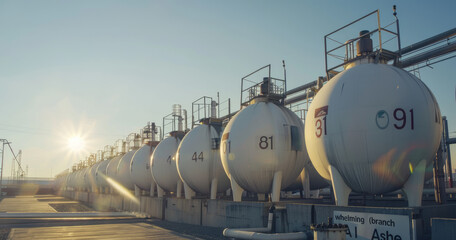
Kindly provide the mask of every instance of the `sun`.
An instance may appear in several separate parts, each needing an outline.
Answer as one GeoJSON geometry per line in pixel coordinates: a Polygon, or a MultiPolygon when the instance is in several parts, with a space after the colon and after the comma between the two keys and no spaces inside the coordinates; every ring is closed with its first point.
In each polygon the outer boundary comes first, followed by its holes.
{"type": "Polygon", "coordinates": [[[85,142],[83,138],[79,136],[74,136],[68,139],[68,146],[69,150],[73,152],[78,153],[84,150],[85,146],[85,142]]]}

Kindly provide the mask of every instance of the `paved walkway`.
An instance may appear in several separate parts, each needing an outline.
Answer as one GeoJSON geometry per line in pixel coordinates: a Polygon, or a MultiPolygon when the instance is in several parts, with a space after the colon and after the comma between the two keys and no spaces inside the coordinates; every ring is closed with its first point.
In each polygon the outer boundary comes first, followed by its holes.
{"type": "Polygon", "coordinates": [[[12,213],[12,216],[18,215],[17,217],[0,217],[0,238],[8,236],[7,239],[117,239],[126,239],[130,240],[137,239],[192,239],[196,240],[203,239],[211,239],[209,240],[223,239],[222,233],[222,229],[202,226],[168,222],[155,219],[145,219],[133,217],[115,217],[95,218],[97,217],[71,218],[23,218],[19,216],[18,212],[25,213],[53,213],[57,212],[53,208],[49,206],[49,203],[67,202],[72,202],[56,196],[22,196],[13,198],[4,198],[0,203],[0,212],[5,212],[12,213]]]}
{"type": "Polygon", "coordinates": [[[9,212],[11,213],[16,212],[39,213],[47,213],[56,212],[55,209],[50,206],[47,201],[39,201],[39,198],[34,196],[17,196],[15,197],[8,197],[3,199],[0,203],[0,212],[9,212]]]}
{"type": "Polygon", "coordinates": [[[129,239],[127,240],[136,239],[214,239],[218,238],[202,238],[181,233],[170,230],[147,223],[125,223],[121,224],[108,224],[90,225],[68,226],[48,227],[26,228],[13,228],[9,234],[10,239],[114,239],[129,239]]]}

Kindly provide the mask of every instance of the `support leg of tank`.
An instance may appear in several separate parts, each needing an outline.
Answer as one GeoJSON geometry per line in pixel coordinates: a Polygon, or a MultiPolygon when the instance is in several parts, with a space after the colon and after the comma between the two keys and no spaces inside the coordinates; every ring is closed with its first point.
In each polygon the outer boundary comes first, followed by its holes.
{"type": "Polygon", "coordinates": [[[232,191],[233,197],[233,201],[238,202],[240,202],[242,199],[242,194],[244,190],[238,184],[233,178],[230,179],[232,191]]]}
{"type": "Polygon", "coordinates": [[[280,200],[280,194],[282,182],[282,171],[278,171],[274,173],[274,174],[272,186],[271,201],[274,202],[279,202],[280,200]]]}
{"type": "Polygon", "coordinates": [[[139,198],[141,195],[141,189],[136,185],[134,185],[135,193],[135,197],[139,198]]]}
{"type": "Polygon", "coordinates": [[[217,186],[218,182],[217,178],[213,178],[211,182],[211,186],[210,199],[216,199],[217,191],[217,186]]]}
{"type": "Polygon", "coordinates": [[[310,180],[308,170],[307,170],[304,168],[301,173],[300,175],[301,183],[303,188],[304,194],[304,198],[310,198],[310,180]]]}
{"type": "Polygon", "coordinates": [[[184,183],[184,188],[185,198],[188,199],[193,199],[191,198],[197,194],[187,185],[189,184],[184,183]]]}
{"type": "Polygon", "coordinates": [[[406,196],[407,196],[408,202],[409,207],[414,207],[421,206],[424,181],[426,165],[426,160],[422,159],[418,164],[413,171],[409,178],[404,185],[402,189],[406,196]]]}
{"type": "Polygon", "coordinates": [[[157,185],[153,182],[152,184],[151,182],[150,193],[149,195],[152,197],[156,196],[155,195],[155,185],[157,185]]]}
{"type": "Polygon", "coordinates": [[[330,165],[329,168],[329,173],[330,171],[332,185],[334,192],[336,205],[339,206],[348,206],[348,201],[351,190],[345,183],[343,179],[338,170],[334,167],[330,165]]]}
{"type": "Polygon", "coordinates": [[[161,187],[157,185],[157,193],[159,198],[162,198],[164,195],[164,191],[161,187]]]}
{"type": "Polygon", "coordinates": [[[177,183],[176,196],[177,198],[181,198],[182,188],[182,181],[179,180],[177,183]]]}

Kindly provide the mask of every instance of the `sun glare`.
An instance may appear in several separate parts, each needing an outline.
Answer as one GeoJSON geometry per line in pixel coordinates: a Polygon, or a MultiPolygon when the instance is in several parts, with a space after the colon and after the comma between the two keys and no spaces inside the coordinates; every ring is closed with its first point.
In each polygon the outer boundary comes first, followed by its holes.
{"type": "Polygon", "coordinates": [[[68,139],[68,148],[73,152],[80,152],[84,150],[85,146],[85,144],[84,139],[83,139],[79,136],[74,136],[68,139]]]}

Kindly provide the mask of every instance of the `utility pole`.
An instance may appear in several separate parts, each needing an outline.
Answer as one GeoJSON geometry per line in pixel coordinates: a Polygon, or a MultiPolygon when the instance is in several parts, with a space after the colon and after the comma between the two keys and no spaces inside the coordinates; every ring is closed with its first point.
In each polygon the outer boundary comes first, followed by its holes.
{"type": "Polygon", "coordinates": [[[4,150],[5,144],[6,144],[10,143],[5,139],[0,139],[0,142],[2,142],[1,159],[1,163],[0,167],[1,165],[0,174],[0,197],[3,193],[2,191],[3,187],[3,170],[4,154],[4,150]]]}
{"type": "Polygon", "coordinates": [[[16,175],[15,165],[15,161],[13,157],[12,161],[11,170],[11,179],[10,179],[13,183],[16,175]]]}
{"type": "MultiPolygon", "coordinates": [[[[19,168],[17,171],[16,176],[18,177],[16,177],[19,181],[19,179],[23,180],[24,178],[24,172],[22,168],[19,168]]],[[[17,157],[17,159],[16,159],[19,166],[22,166],[22,161],[21,163],[22,155],[22,150],[19,150],[17,157]]]]}
{"type": "Polygon", "coordinates": [[[9,141],[5,139],[0,139],[1,144],[2,142],[1,158],[1,162],[0,167],[1,165],[0,174],[0,195],[2,195],[3,183],[3,173],[4,157],[4,153],[5,145],[9,145],[8,146],[14,158],[18,164],[18,171],[24,172],[24,170],[22,168],[21,164],[18,160],[11,146],[9,141]]]}

